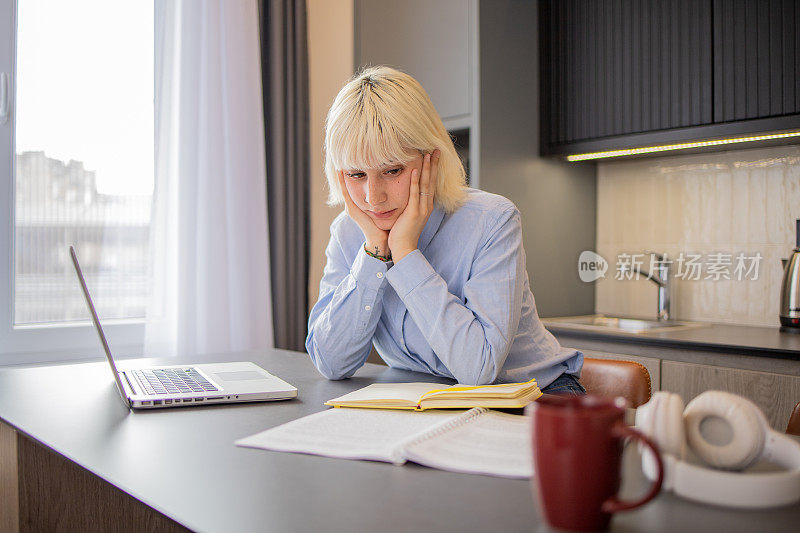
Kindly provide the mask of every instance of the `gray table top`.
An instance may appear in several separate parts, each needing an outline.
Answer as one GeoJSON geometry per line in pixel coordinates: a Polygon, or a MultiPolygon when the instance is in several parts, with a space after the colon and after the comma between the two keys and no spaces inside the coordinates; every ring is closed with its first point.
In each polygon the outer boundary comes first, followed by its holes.
{"type": "MultiPolygon", "coordinates": [[[[548,531],[539,516],[527,481],[446,472],[409,464],[403,466],[238,448],[233,441],[325,408],[324,401],[377,381],[435,381],[434,377],[368,364],[347,381],[327,381],[316,372],[306,354],[276,350],[260,354],[233,354],[214,356],[213,361],[251,360],[299,388],[298,398],[290,401],[168,409],[139,412],[128,411],[117,394],[107,363],[96,363],[0,369],[0,419],[180,523],[196,531],[518,531],[548,531]]],[[[740,511],[695,504],[664,493],[641,509],[614,516],[612,531],[674,531],[719,530],[738,532],[794,530],[800,522],[800,505],[760,511],[740,511]]],[[[647,488],[632,446],[627,447],[622,494],[632,496],[647,488]]]]}

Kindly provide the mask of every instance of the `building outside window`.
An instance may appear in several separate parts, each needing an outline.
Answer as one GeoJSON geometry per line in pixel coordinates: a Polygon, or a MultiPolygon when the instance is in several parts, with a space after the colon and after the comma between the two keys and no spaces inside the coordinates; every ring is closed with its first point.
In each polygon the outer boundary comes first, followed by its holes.
{"type": "MultiPolygon", "coordinates": [[[[153,155],[154,143],[154,2],[122,2],[102,0],[0,0],[0,39],[0,74],[5,88],[6,117],[0,116],[0,331],[0,363],[25,361],[20,355],[64,351],[63,357],[84,357],[101,353],[68,254],[68,246],[74,243],[102,322],[111,326],[111,342],[127,346],[141,344],[147,292],[147,264],[154,167],[153,155]]],[[[44,360],[32,354],[30,360],[44,360]]]]}

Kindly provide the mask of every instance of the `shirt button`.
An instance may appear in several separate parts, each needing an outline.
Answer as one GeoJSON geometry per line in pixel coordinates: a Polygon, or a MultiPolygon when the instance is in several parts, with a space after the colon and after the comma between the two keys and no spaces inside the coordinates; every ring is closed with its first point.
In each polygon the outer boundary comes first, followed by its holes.
{"type": "Polygon", "coordinates": [[[379,272],[376,275],[378,279],[383,278],[383,273],[379,272]]]}
{"type": "Polygon", "coordinates": [[[366,311],[370,311],[371,310],[371,306],[370,305],[366,305],[365,308],[366,311]]]}

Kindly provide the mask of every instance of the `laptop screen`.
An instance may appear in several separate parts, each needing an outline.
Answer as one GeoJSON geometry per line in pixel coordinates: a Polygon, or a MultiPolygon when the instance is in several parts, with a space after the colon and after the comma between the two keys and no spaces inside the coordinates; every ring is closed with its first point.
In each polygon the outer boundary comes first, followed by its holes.
{"type": "Polygon", "coordinates": [[[108,361],[111,367],[114,378],[121,396],[130,408],[130,401],[125,392],[101,325],[86,284],[74,247],[70,245],[69,249],[72,261],[79,281],[96,330],[100,339],[108,361]]]}

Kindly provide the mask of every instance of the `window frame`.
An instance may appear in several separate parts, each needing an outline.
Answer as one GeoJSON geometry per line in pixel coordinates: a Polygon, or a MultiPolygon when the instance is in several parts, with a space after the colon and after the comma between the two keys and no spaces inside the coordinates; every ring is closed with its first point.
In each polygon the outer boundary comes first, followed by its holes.
{"type": "MultiPolygon", "coordinates": [[[[8,81],[7,100],[9,111],[8,121],[0,125],[0,365],[45,363],[65,361],[105,359],[104,353],[87,311],[86,321],[13,327],[14,301],[14,265],[15,175],[15,130],[17,15],[17,0],[0,0],[0,13],[10,16],[0,18],[0,59],[0,72],[6,73],[8,81]]],[[[103,329],[113,353],[121,357],[141,355],[144,342],[144,319],[139,319],[103,321],[103,329]]],[[[76,292],[80,290],[76,276],[75,281],[76,292]]]]}

